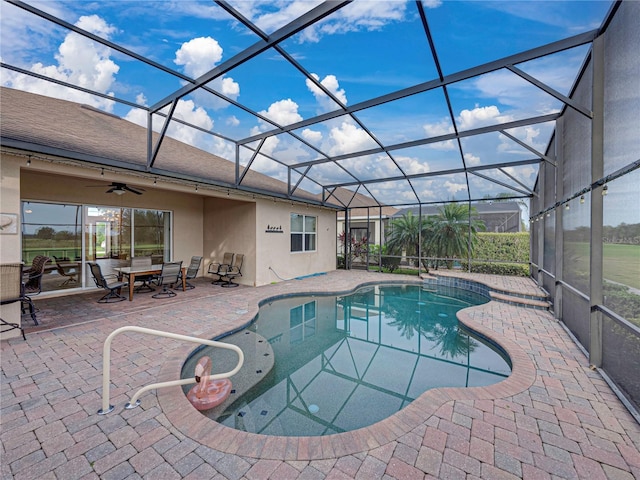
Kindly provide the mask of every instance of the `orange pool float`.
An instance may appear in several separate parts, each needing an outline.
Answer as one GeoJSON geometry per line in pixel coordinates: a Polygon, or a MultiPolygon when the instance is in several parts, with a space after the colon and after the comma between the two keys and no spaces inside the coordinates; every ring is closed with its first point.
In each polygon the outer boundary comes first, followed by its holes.
{"type": "Polygon", "coordinates": [[[197,410],[206,410],[214,407],[224,402],[230,394],[232,387],[230,379],[218,379],[210,380],[209,377],[211,373],[211,359],[208,357],[201,357],[197,363],[195,369],[195,373],[196,385],[190,389],[186,397],[197,410]]]}

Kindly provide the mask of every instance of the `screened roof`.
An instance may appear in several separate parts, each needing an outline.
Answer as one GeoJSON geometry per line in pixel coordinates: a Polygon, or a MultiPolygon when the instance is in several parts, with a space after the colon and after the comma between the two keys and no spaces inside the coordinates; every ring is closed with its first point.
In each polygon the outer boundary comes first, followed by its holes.
{"type": "MultiPolygon", "coordinates": [[[[248,172],[259,173],[286,183],[286,196],[293,199],[316,195],[324,202],[345,206],[381,205],[402,206],[453,201],[530,197],[558,116],[567,107],[590,119],[590,107],[569,99],[574,84],[587,61],[592,43],[611,11],[611,1],[474,2],[429,0],[414,2],[357,0],[352,2],[275,1],[237,2],[181,1],[25,2],[6,0],[1,4],[2,85],[89,105],[158,132],[147,150],[145,171],[151,175],[168,173],[158,163],[166,135],[236,164],[234,185],[242,190],[248,172]]],[[[216,167],[198,169],[202,184],[217,185],[216,167]]]]}

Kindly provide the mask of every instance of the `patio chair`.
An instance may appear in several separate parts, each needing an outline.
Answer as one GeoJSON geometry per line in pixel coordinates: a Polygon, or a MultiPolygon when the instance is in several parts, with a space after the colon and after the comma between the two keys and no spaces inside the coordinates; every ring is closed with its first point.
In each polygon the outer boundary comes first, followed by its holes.
{"type": "MultiPolygon", "coordinates": [[[[151,292],[157,290],[151,286],[150,282],[154,279],[154,275],[151,274],[147,275],[135,275],[135,282],[139,281],[143,283],[134,288],[134,292],[138,293],[145,292],[151,292]]],[[[138,256],[136,257],[132,257],[130,261],[130,268],[151,269],[152,267],[152,256],[138,256]]]]}
{"type": "MultiPolygon", "coordinates": [[[[186,289],[192,289],[196,287],[192,284],[187,281],[189,280],[195,278],[196,278],[202,261],[203,256],[192,256],[190,264],[186,271],[185,279],[186,281],[186,289]]],[[[179,276],[179,281],[182,281],[182,270],[179,276]]]]}
{"type": "Polygon", "coordinates": [[[53,256],[58,274],[66,279],[62,284],[61,282],[60,287],[66,286],[72,283],[77,283],[77,278],[78,274],[77,267],[78,264],[76,262],[72,262],[67,258],[61,258],[53,256]],[[65,262],[69,265],[64,265],[65,262]]]}
{"type": "Polygon", "coordinates": [[[230,252],[225,252],[223,256],[223,260],[221,262],[213,263],[209,264],[208,271],[209,274],[215,275],[219,278],[212,280],[212,284],[220,284],[224,282],[222,278],[227,271],[230,267],[233,260],[234,254],[230,252]]]}
{"type": "Polygon", "coordinates": [[[162,291],[153,295],[152,298],[169,298],[177,295],[172,289],[177,282],[182,268],[182,261],[177,262],[168,262],[163,264],[161,273],[154,278],[157,285],[162,287],[162,291]]]}
{"type": "Polygon", "coordinates": [[[128,284],[126,282],[118,281],[116,275],[103,275],[99,264],[92,262],[88,262],[94,281],[97,287],[108,291],[106,294],[98,300],[98,303],[115,303],[126,299],[127,298],[119,294],[119,290],[128,284]],[[111,283],[106,279],[111,277],[116,278],[116,281],[111,283]]]}
{"type": "MultiPolygon", "coordinates": [[[[22,275],[23,263],[12,263],[10,264],[4,264],[0,265],[0,305],[6,305],[19,302],[21,303],[21,313],[23,310],[23,305],[28,305],[30,313],[35,325],[38,325],[34,305],[31,299],[25,295],[22,280],[22,275]]],[[[0,317],[0,326],[7,327],[0,332],[6,332],[19,328],[25,341],[26,339],[23,328],[20,324],[7,322],[0,317]]]]}
{"type": "Polygon", "coordinates": [[[51,260],[49,256],[36,255],[33,260],[31,267],[23,272],[26,280],[24,284],[24,291],[26,295],[36,295],[42,292],[42,279],[46,265],[51,260]]]}
{"type": "Polygon", "coordinates": [[[242,275],[241,271],[243,263],[244,254],[236,254],[232,264],[227,270],[222,277],[224,281],[221,286],[224,287],[236,287],[240,284],[232,282],[234,281],[232,280],[242,275]]]}

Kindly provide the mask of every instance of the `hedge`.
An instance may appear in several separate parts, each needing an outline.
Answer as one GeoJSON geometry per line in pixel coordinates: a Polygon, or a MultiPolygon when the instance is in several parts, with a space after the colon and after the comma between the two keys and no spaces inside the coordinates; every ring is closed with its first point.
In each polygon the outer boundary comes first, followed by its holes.
{"type": "MultiPolygon", "coordinates": [[[[511,233],[493,233],[479,232],[474,246],[471,272],[477,273],[528,277],[530,273],[529,267],[530,237],[529,232],[511,233]]],[[[468,271],[468,262],[461,262],[462,271],[468,271]]]]}
{"type": "MultiPolygon", "coordinates": [[[[471,273],[479,273],[500,275],[528,277],[530,275],[529,264],[500,263],[480,262],[473,261],[471,267],[471,273]]],[[[468,262],[461,262],[461,267],[462,271],[468,271],[468,262]]]]}
{"type": "Polygon", "coordinates": [[[530,236],[528,232],[512,233],[493,233],[479,232],[477,235],[477,241],[474,246],[473,254],[473,258],[478,260],[487,261],[520,262],[525,263],[529,263],[530,243],[530,236]]]}

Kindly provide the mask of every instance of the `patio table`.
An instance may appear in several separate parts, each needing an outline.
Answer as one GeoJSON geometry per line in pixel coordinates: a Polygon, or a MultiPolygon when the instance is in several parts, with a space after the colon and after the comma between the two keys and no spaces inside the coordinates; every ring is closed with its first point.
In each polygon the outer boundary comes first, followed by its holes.
{"type": "MultiPolygon", "coordinates": [[[[140,268],[126,267],[117,267],[112,269],[118,273],[121,280],[123,275],[128,278],[129,288],[129,301],[133,301],[135,279],[136,275],[140,276],[158,274],[162,273],[162,264],[156,264],[149,267],[140,268]]],[[[186,272],[187,266],[182,266],[182,287],[183,291],[186,291],[186,272]]]]}

